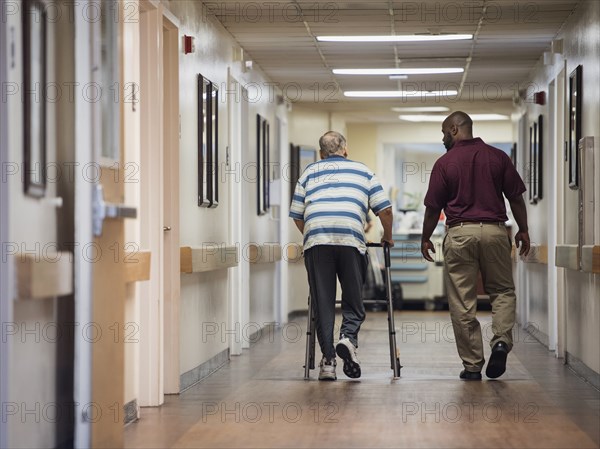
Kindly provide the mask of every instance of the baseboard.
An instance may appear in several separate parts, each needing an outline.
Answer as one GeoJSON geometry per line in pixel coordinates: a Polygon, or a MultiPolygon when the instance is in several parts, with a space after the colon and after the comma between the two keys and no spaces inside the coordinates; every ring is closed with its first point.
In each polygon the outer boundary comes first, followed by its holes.
{"type": "Polygon", "coordinates": [[[272,335],[276,327],[276,323],[272,322],[265,325],[265,326],[251,334],[248,338],[248,339],[250,346],[257,343],[263,336],[264,335],[272,335]]]}
{"type": "Polygon", "coordinates": [[[306,320],[308,310],[298,310],[288,313],[288,322],[295,321],[298,319],[303,318],[306,320]]]}
{"type": "Polygon", "coordinates": [[[219,369],[224,365],[230,361],[230,350],[227,348],[207,361],[187,372],[180,375],[180,394],[186,390],[210,375],[219,369]]]}
{"type": "Polygon", "coordinates": [[[565,352],[565,357],[567,365],[576,373],[596,388],[600,390],[600,374],[596,372],[579,359],[568,352],[565,352]]]}
{"type": "Polygon", "coordinates": [[[525,327],[525,331],[527,332],[548,349],[549,349],[549,336],[544,333],[545,332],[540,331],[537,327],[530,323],[529,325],[525,327]]]}
{"type": "Polygon", "coordinates": [[[139,408],[137,403],[137,399],[135,399],[125,404],[123,408],[124,412],[124,424],[126,425],[139,419],[139,408]]]}

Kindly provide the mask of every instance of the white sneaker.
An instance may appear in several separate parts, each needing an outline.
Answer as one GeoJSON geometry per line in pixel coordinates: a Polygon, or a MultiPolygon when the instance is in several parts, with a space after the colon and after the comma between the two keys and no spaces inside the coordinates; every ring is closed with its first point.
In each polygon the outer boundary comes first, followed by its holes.
{"type": "Polygon", "coordinates": [[[318,380],[337,380],[336,371],[336,362],[335,357],[331,360],[327,360],[324,356],[320,363],[320,370],[318,380]]]}
{"type": "Polygon", "coordinates": [[[357,357],[357,349],[349,339],[344,337],[339,340],[336,346],[336,351],[337,355],[343,359],[344,363],[343,370],[346,375],[351,378],[358,378],[361,376],[361,372],[360,363],[357,357]]]}

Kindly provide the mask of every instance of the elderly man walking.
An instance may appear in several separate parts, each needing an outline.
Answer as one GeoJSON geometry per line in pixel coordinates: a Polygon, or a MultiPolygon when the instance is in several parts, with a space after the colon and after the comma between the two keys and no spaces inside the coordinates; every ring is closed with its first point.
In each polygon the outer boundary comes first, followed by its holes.
{"type": "Polygon", "coordinates": [[[361,294],[366,268],[366,244],[364,230],[369,207],[379,217],[384,229],[382,243],[393,246],[392,233],[392,213],[391,204],[376,177],[364,164],[347,159],[346,139],[339,132],[329,131],[319,139],[321,160],[308,166],[300,177],[296,186],[289,214],[304,237],[304,254],[311,296],[315,305],[317,336],[323,357],[320,364],[319,380],[336,380],[336,353],[344,360],[343,372],[350,378],[361,377],[361,369],[357,354],[359,330],[365,318],[365,311],[361,294]],[[342,290],[342,322],[339,341],[335,347],[333,333],[335,318],[336,275],[340,282],[342,290]]]}

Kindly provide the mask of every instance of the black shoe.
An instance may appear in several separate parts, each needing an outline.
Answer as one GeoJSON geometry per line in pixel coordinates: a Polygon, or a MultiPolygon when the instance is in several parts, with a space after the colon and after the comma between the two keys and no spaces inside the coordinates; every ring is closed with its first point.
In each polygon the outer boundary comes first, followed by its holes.
{"type": "Polygon", "coordinates": [[[460,379],[467,380],[482,380],[482,377],[481,372],[475,372],[464,370],[459,374],[460,379]]]}
{"type": "Polygon", "coordinates": [[[491,356],[486,369],[486,376],[489,378],[497,378],[505,372],[506,368],[506,364],[507,356],[509,351],[506,343],[502,342],[497,342],[492,349],[491,356]]]}

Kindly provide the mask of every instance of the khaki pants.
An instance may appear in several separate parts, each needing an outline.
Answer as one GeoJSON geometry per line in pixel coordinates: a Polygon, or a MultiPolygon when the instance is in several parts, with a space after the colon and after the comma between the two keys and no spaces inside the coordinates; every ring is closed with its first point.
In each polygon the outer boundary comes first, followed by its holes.
{"type": "Polygon", "coordinates": [[[458,351],[466,371],[481,371],[485,362],[480,324],[476,317],[478,272],[481,271],[485,291],[489,295],[492,308],[492,328],[493,336],[490,343],[492,347],[499,341],[506,343],[510,351],[513,343],[512,331],[515,321],[516,298],[512,273],[511,242],[503,223],[465,223],[448,229],[443,245],[443,251],[446,268],[446,284],[449,308],[458,351]]]}

